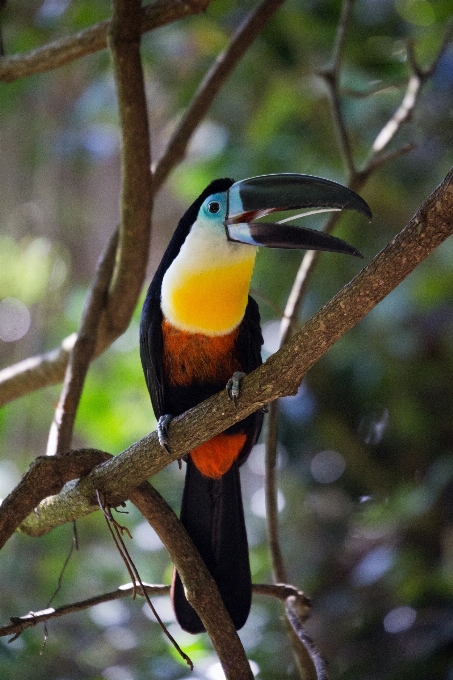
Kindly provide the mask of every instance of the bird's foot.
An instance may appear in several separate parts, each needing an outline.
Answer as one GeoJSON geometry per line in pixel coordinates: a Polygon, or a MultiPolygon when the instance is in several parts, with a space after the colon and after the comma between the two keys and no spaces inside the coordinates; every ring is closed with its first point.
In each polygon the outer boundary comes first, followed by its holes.
{"type": "Polygon", "coordinates": [[[237,406],[237,401],[239,397],[240,393],[240,383],[243,377],[244,378],[246,374],[242,372],[235,372],[232,377],[227,381],[226,389],[228,396],[235,406],[237,406]]]}
{"type": "Polygon", "coordinates": [[[158,440],[160,445],[170,454],[170,449],[168,445],[168,427],[170,423],[173,418],[173,416],[169,414],[165,414],[160,417],[158,421],[157,428],[158,440]]]}

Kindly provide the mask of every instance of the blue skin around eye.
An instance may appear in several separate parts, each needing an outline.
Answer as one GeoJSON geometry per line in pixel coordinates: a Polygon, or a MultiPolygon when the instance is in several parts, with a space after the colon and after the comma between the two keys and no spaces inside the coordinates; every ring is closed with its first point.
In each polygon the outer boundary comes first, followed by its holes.
{"type": "Polygon", "coordinates": [[[218,193],[211,196],[205,201],[201,209],[204,215],[205,216],[213,220],[220,221],[224,221],[226,214],[226,193],[218,193]],[[209,211],[209,205],[214,202],[219,204],[220,208],[217,212],[213,213],[209,211]]]}

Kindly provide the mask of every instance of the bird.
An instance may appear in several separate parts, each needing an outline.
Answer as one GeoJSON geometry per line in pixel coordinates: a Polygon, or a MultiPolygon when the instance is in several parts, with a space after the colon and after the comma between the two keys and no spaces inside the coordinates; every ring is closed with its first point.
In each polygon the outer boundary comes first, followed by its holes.
{"type": "MultiPolygon", "coordinates": [[[[240,395],[240,379],[261,365],[262,337],[258,305],[248,293],[258,247],[322,250],[361,256],[354,247],[326,233],[293,225],[258,220],[272,213],[303,209],[354,210],[371,219],[371,212],[365,201],[355,192],[331,180],[298,173],[276,173],[235,181],[229,178],[216,179],[209,184],[181,218],[150,284],[143,306],[140,325],[140,355],[146,383],[158,424],[159,442],[168,448],[168,425],[172,417],[182,414],[227,386],[234,403],[240,395]]],[[[263,410],[258,410],[192,451],[185,457],[186,467],[180,519],[216,583],[225,606],[237,631],[246,623],[251,607],[252,585],[239,471],[258,439],[263,421],[263,410]]],[[[194,635],[206,630],[198,614],[188,601],[178,572],[174,569],[171,590],[172,603],[176,618],[182,629],[194,635]]]]}

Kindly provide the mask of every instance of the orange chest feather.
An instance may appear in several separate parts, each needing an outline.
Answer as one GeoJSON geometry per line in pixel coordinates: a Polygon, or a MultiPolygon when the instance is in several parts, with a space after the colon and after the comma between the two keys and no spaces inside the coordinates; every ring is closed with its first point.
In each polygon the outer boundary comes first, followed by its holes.
{"type": "Polygon", "coordinates": [[[177,329],[164,319],[162,323],[163,345],[163,360],[166,379],[174,385],[188,386],[194,383],[226,383],[235,371],[240,371],[241,367],[235,351],[235,345],[240,328],[235,329],[230,333],[220,336],[208,336],[198,333],[191,333],[177,329]]]}

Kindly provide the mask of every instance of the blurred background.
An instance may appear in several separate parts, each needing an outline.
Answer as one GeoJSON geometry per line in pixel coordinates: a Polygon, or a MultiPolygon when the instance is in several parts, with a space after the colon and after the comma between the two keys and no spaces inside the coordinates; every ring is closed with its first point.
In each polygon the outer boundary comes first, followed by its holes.
{"type": "MultiPolygon", "coordinates": [[[[313,598],[313,613],[306,627],[327,660],[330,676],[337,680],[453,680],[453,272],[451,239],[436,251],[407,280],[329,351],[308,374],[297,396],[281,400],[279,481],[281,539],[290,581],[313,598]]],[[[110,58],[106,50],[51,72],[0,85],[0,368],[57,346],[65,336],[77,330],[84,298],[99,256],[118,221],[120,177],[118,120],[110,58]]],[[[337,146],[325,86],[317,74],[329,61],[341,7],[339,0],[288,0],[259,37],[219,95],[193,140],[187,158],[170,177],[156,201],[149,271],[150,279],[181,214],[212,178],[289,171],[316,174],[345,183],[344,167],[337,146]]],[[[41,656],[43,628],[30,629],[11,644],[0,638],[0,676],[5,679],[218,680],[223,676],[207,635],[192,637],[178,630],[166,597],[153,600],[177,641],[196,663],[192,674],[178,658],[141,600],[113,602],[49,623],[49,639],[41,656]]],[[[453,13],[453,0],[357,0],[347,40],[341,83],[347,94],[342,103],[357,163],[365,163],[375,137],[402,100],[408,77],[407,40],[414,40],[418,61],[425,67],[434,59],[453,13]]],[[[336,233],[361,249],[367,263],[400,229],[451,168],[453,141],[453,47],[448,48],[425,88],[412,120],[392,143],[392,150],[413,140],[416,149],[379,169],[361,193],[374,211],[372,225],[352,213],[343,216],[336,233]]],[[[143,52],[154,161],[159,155],[204,73],[254,2],[214,0],[206,13],[143,35],[143,52]]],[[[138,355],[139,305],[129,330],[91,367],[76,424],[74,447],[96,447],[116,454],[156,427],[138,355]]],[[[73,528],[67,524],[38,540],[16,534],[1,554],[0,623],[47,605],[71,545],[73,528]]],[[[10,0],[3,13],[3,38],[7,55],[32,48],[110,17],[108,0],[10,0]]],[[[50,387],[8,404],[0,412],[0,497],[7,495],[35,456],[43,454],[60,388],[50,387]]],[[[129,579],[99,512],[78,522],[79,549],[70,561],[53,607],[114,589],[129,579]]],[[[250,619],[240,634],[258,680],[298,678],[281,622],[280,604],[255,596],[250,619]]],[[[253,285],[259,296],[265,338],[264,357],[277,349],[279,318],[301,259],[300,253],[266,251],[259,254],[253,285]]],[[[271,579],[264,513],[263,444],[258,445],[241,471],[254,582],[267,582],[271,579]]],[[[172,567],[161,542],[132,506],[120,517],[134,536],[129,548],[145,582],[170,583],[172,567]]],[[[361,262],[332,254],[322,255],[302,311],[301,324],[359,271],[361,262]]],[[[178,512],[184,474],[174,463],[151,481],[178,512]]]]}

